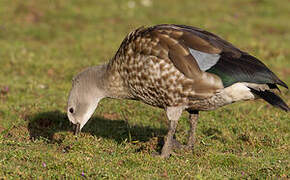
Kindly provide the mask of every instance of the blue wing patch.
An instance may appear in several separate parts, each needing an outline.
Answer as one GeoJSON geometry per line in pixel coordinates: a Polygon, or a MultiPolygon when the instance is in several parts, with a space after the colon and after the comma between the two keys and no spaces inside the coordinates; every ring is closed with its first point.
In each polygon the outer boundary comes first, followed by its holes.
{"type": "Polygon", "coordinates": [[[218,54],[212,54],[206,53],[189,48],[189,50],[191,54],[195,59],[196,60],[199,67],[202,71],[205,71],[209,69],[217,63],[220,57],[220,55],[218,54]]]}

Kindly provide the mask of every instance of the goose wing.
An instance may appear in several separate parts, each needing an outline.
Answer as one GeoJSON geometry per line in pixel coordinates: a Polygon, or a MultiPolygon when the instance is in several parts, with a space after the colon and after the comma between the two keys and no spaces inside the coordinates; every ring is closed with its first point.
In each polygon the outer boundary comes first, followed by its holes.
{"type": "Polygon", "coordinates": [[[182,25],[169,25],[165,24],[151,27],[148,31],[153,36],[159,38],[159,43],[163,48],[168,50],[168,56],[178,70],[188,77],[194,79],[202,75],[202,72],[210,73],[218,76],[222,81],[225,88],[237,82],[245,82],[261,84],[269,84],[275,86],[278,84],[287,88],[287,85],[282,81],[269,69],[261,61],[245,52],[241,51],[230,43],[211,33],[198,28],[182,25]]]}

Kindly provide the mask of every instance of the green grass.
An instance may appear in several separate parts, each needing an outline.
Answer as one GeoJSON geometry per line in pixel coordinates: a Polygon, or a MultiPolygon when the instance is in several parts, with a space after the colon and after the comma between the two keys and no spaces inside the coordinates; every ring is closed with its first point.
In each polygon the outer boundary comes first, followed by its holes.
{"type": "MultiPolygon", "coordinates": [[[[127,179],[241,179],[290,178],[290,144],[290,115],[270,106],[262,101],[237,103],[211,112],[202,112],[197,129],[197,140],[194,152],[177,151],[168,159],[162,159],[150,156],[153,152],[161,150],[162,138],[166,133],[167,122],[163,111],[138,102],[113,100],[102,100],[94,116],[84,128],[80,136],[76,137],[72,134],[70,126],[65,114],[67,96],[71,85],[71,80],[74,75],[86,67],[101,64],[107,61],[113,56],[125,35],[130,31],[142,25],[147,26],[162,23],[172,23],[198,26],[220,35],[240,48],[249,52],[263,61],[283,80],[290,86],[290,33],[289,14],[290,4],[288,0],[271,1],[267,0],[218,0],[214,1],[208,0],[168,0],[152,1],[149,7],[143,5],[146,0],[100,0],[96,1],[82,0],[69,0],[65,1],[51,0],[38,0],[20,1],[0,0],[0,151],[0,179],[25,178],[46,179],[72,177],[82,178],[127,179]]],[[[188,114],[184,113],[177,129],[177,139],[186,142],[186,133],[189,128],[187,121],[188,114]]],[[[290,93],[283,88],[281,97],[290,105],[290,93]]]]}

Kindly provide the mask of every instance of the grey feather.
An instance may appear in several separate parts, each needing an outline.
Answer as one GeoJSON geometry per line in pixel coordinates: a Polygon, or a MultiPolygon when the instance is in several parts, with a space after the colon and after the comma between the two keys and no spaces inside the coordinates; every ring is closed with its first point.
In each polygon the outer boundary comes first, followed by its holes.
{"type": "Polygon", "coordinates": [[[202,71],[205,71],[209,69],[217,63],[220,57],[220,55],[218,54],[212,54],[206,53],[189,48],[189,50],[191,54],[195,59],[196,60],[199,67],[202,71]]]}

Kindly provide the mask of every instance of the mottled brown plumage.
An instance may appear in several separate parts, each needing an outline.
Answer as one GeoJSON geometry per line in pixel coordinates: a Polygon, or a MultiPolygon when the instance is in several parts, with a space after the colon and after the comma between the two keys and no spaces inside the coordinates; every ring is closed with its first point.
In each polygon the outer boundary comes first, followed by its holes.
{"type": "MultiPolygon", "coordinates": [[[[203,97],[209,97],[217,90],[223,88],[222,82],[216,75],[201,71],[194,59],[190,54],[188,49],[184,44],[179,42],[179,38],[183,38],[183,32],[165,27],[165,31],[160,28],[141,28],[129,34],[122,44],[116,55],[109,64],[108,71],[123,80],[127,96],[135,99],[139,99],[148,104],[159,107],[176,106],[186,105],[189,101],[189,99],[197,99],[203,97]]],[[[198,37],[193,40],[199,40],[201,45],[197,46],[199,48],[203,48],[215,52],[219,50],[215,48],[205,48],[209,45],[207,42],[198,37]]],[[[115,81],[111,81],[112,86],[115,86],[115,81]]],[[[125,90],[121,86],[120,89],[125,90]]]]}
{"type": "Polygon", "coordinates": [[[269,90],[277,88],[277,84],[286,87],[288,86],[283,82],[259,60],[248,54],[238,49],[231,44],[211,33],[197,28],[181,25],[168,25],[164,24],[146,28],[142,27],[130,33],[123,41],[115,56],[111,59],[109,63],[100,67],[90,68],[81,73],[76,77],[80,82],[74,84],[70,94],[68,105],[68,115],[71,121],[75,124],[81,124],[80,128],[82,128],[91,112],[96,108],[97,103],[84,110],[74,114],[69,112],[69,108],[76,109],[83,104],[93,104],[89,100],[83,101],[84,93],[86,100],[88,95],[92,94],[91,99],[97,99],[97,102],[104,97],[139,100],[147,104],[165,109],[170,123],[169,131],[165,139],[165,143],[162,150],[161,157],[169,157],[174,142],[173,137],[178,120],[183,110],[187,110],[190,114],[190,119],[191,129],[189,133],[188,148],[193,146],[195,129],[198,116],[198,111],[205,110],[212,110],[231,103],[242,100],[249,100],[261,97],[271,104],[289,112],[289,107],[276,95],[269,90]],[[82,116],[87,118],[80,118],[82,116]]]}

